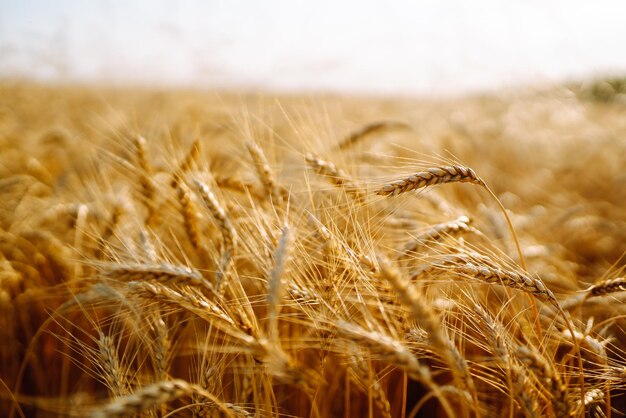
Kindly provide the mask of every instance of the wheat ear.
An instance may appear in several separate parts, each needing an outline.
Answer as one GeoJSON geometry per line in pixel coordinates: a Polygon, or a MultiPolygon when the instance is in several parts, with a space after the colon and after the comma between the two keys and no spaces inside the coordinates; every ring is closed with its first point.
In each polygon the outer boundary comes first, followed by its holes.
{"type": "Polygon", "coordinates": [[[348,194],[350,194],[356,201],[363,201],[364,195],[357,190],[353,182],[345,172],[337,167],[335,164],[324,160],[317,156],[309,152],[305,157],[307,163],[317,174],[326,178],[335,186],[344,188],[348,194]]]}
{"type": "Polygon", "coordinates": [[[183,397],[198,394],[208,399],[223,411],[228,417],[236,417],[236,414],[231,410],[215,396],[198,386],[179,379],[163,381],[141,388],[133,394],[116,398],[109,403],[93,409],[88,416],[91,418],[105,418],[120,417],[139,413],[145,410],[177,399],[183,397]]]}
{"type": "Polygon", "coordinates": [[[371,396],[374,403],[381,413],[382,418],[392,418],[391,411],[391,406],[383,388],[374,371],[372,371],[372,375],[370,379],[370,371],[365,360],[356,358],[356,356],[352,356],[353,358],[348,367],[351,380],[365,393],[371,396]]]}
{"type": "Polygon", "coordinates": [[[310,370],[300,368],[295,362],[290,355],[283,350],[281,346],[263,337],[250,337],[245,338],[246,349],[250,351],[255,360],[264,364],[270,374],[286,384],[293,384],[299,386],[312,402],[314,411],[314,415],[317,415],[317,407],[314,403],[315,390],[314,389],[319,377],[316,373],[310,370]]]}
{"type": "Polygon", "coordinates": [[[431,241],[436,241],[447,235],[452,235],[464,232],[468,232],[471,230],[470,223],[470,219],[466,216],[461,216],[454,220],[434,225],[429,228],[404,245],[402,250],[402,254],[405,255],[408,253],[417,251],[422,246],[431,241]]]}
{"type": "MultiPolygon", "coordinates": [[[[219,417],[223,416],[218,411],[222,409],[218,405],[212,402],[202,402],[199,406],[199,413],[195,416],[202,417],[214,417],[217,412],[219,417]]],[[[223,402],[222,405],[228,409],[232,413],[234,417],[239,418],[252,418],[256,416],[242,407],[228,402],[223,402]]]]}
{"type": "Polygon", "coordinates": [[[386,335],[376,332],[366,330],[359,326],[345,321],[341,320],[337,322],[337,328],[339,335],[356,343],[360,346],[365,347],[373,354],[394,365],[404,371],[412,379],[420,382],[430,389],[440,401],[449,418],[455,416],[451,407],[446,398],[442,395],[438,385],[433,381],[428,368],[421,365],[417,359],[406,347],[396,340],[386,335]]]}
{"type": "Polygon", "coordinates": [[[235,253],[238,240],[238,236],[233,224],[226,212],[214,194],[205,183],[199,180],[195,180],[196,187],[201,197],[215,220],[216,220],[218,227],[222,233],[225,249],[232,257],[235,253]]]}
{"type": "Polygon", "coordinates": [[[626,278],[622,277],[617,277],[619,278],[610,279],[594,285],[587,289],[587,297],[585,298],[604,296],[614,293],[622,291],[626,291],[626,278]]]}
{"type": "Polygon", "coordinates": [[[265,155],[261,147],[256,142],[248,141],[246,146],[251,157],[260,180],[263,185],[264,185],[267,195],[269,195],[275,204],[282,205],[282,194],[274,179],[272,171],[265,155]]]}
{"type": "Polygon", "coordinates": [[[189,291],[178,291],[158,283],[152,283],[144,281],[134,281],[127,284],[131,294],[144,299],[158,302],[162,305],[168,305],[174,308],[189,311],[205,321],[215,324],[217,319],[233,327],[238,326],[235,322],[227,313],[214,303],[201,296],[189,291]]]}
{"type": "Polygon", "coordinates": [[[490,284],[497,284],[508,287],[521,290],[527,293],[547,298],[551,303],[556,304],[558,303],[553,293],[545,286],[541,280],[532,277],[526,274],[485,265],[479,265],[471,263],[454,266],[454,270],[466,276],[473,277],[490,284]]]}
{"type": "Polygon", "coordinates": [[[368,136],[377,132],[392,129],[411,129],[410,125],[404,122],[394,121],[379,121],[370,123],[359,129],[353,132],[349,135],[336,146],[337,149],[344,150],[353,146],[368,136]]]}
{"type": "Polygon", "coordinates": [[[473,379],[466,361],[451,340],[444,335],[441,329],[440,320],[430,306],[425,303],[415,289],[406,278],[402,276],[383,259],[379,257],[379,273],[381,277],[391,283],[399,298],[402,305],[409,309],[412,317],[428,333],[429,339],[433,345],[443,351],[443,355],[455,378],[459,383],[461,387],[466,387],[470,392],[472,396],[476,410],[478,409],[478,402],[476,398],[476,391],[473,379]]]}
{"type": "Polygon", "coordinates": [[[104,374],[108,389],[113,396],[118,396],[122,394],[123,390],[122,380],[120,374],[120,367],[118,357],[117,348],[114,344],[112,338],[99,331],[99,337],[97,341],[98,351],[101,362],[100,366],[104,374]]]}
{"type": "Polygon", "coordinates": [[[102,254],[109,239],[115,232],[116,228],[117,228],[124,213],[124,211],[121,204],[114,204],[113,210],[105,227],[102,233],[98,238],[98,248],[96,254],[96,258],[99,258],[102,254]]]}
{"type": "Polygon", "coordinates": [[[212,289],[211,285],[205,280],[199,271],[183,266],[174,265],[165,263],[155,264],[122,264],[108,263],[103,265],[103,275],[109,278],[128,282],[145,280],[194,286],[203,286],[212,289]]]}
{"type": "Polygon", "coordinates": [[[282,230],[279,242],[276,250],[274,254],[274,266],[271,272],[268,284],[267,307],[268,305],[268,333],[269,337],[272,341],[277,342],[279,334],[278,327],[278,317],[280,313],[281,303],[283,296],[285,287],[282,282],[284,273],[286,269],[289,253],[289,242],[290,238],[289,227],[285,225],[282,230]]]}
{"type": "Polygon", "coordinates": [[[370,352],[391,363],[403,370],[413,379],[421,382],[430,386],[434,384],[431,378],[429,369],[419,364],[417,358],[403,345],[398,341],[386,335],[376,332],[367,330],[355,324],[341,320],[336,323],[338,334],[356,343],[362,347],[366,347],[370,352]]]}
{"type": "Polygon", "coordinates": [[[516,399],[525,416],[529,418],[538,418],[540,417],[538,409],[539,409],[536,399],[530,396],[529,386],[530,386],[528,381],[529,377],[526,370],[516,358],[509,363],[511,382],[516,399]]]}
{"type": "Polygon", "coordinates": [[[552,405],[554,414],[558,417],[568,417],[572,415],[574,411],[570,402],[567,386],[563,384],[560,376],[547,360],[535,350],[524,346],[518,346],[516,354],[518,359],[532,371],[543,383],[546,388],[550,393],[550,398],[552,405]]]}
{"type": "Polygon", "coordinates": [[[258,199],[262,199],[265,195],[262,190],[261,190],[252,183],[245,182],[238,178],[232,177],[218,177],[214,180],[219,188],[227,189],[235,191],[242,193],[250,193],[250,195],[258,199]]]}
{"type": "Polygon", "coordinates": [[[377,195],[393,196],[410,191],[434,185],[448,183],[463,182],[467,182],[479,185],[484,185],[483,179],[482,181],[471,168],[458,165],[444,166],[428,168],[426,171],[419,172],[407,177],[382,186],[376,193],[377,195]]]}
{"type": "Polygon", "coordinates": [[[508,369],[507,378],[507,384],[509,385],[510,391],[516,397],[510,396],[510,417],[514,412],[514,401],[515,399],[526,417],[538,417],[537,405],[536,401],[529,396],[528,387],[526,381],[528,377],[525,371],[511,355],[511,342],[509,339],[510,332],[505,328],[499,320],[495,318],[481,305],[475,303],[474,308],[474,312],[486,328],[485,336],[490,346],[494,349],[497,361],[502,364],[504,369],[508,369]]]}
{"type": "Polygon", "coordinates": [[[170,338],[168,326],[157,311],[155,315],[154,323],[155,339],[155,343],[152,348],[154,359],[155,373],[158,379],[165,379],[170,365],[173,352],[172,351],[172,342],[170,338]]]}
{"type": "Polygon", "coordinates": [[[198,212],[196,206],[191,198],[189,188],[184,184],[180,182],[177,186],[177,194],[181,205],[181,209],[185,230],[191,243],[203,264],[208,260],[209,254],[202,240],[202,236],[200,232],[200,226],[198,220],[198,212]]]}
{"type": "Polygon", "coordinates": [[[151,178],[152,172],[152,168],[149,162],[146,146],[146,140],[141,136],[137,136],[134,141],[136,156],[136,161],[139,168],[139,183],[143,196],[143,202],[147,209],[148,213],[145,221],[146,225],[151,225],[156,217],[156,202],[155,204],[156,189],[151,178]]]}
{"type": "Polygon", "coordinates": [[[230,266],[232,258],[235,254],[238,240],[238,236],[232,222],[224,209],[221,205],[216,197],[206,184],[201,181],[196,179],[194,182],[200,195],[209,211],[217,223],[218,227],[222,233],[224,246],[220,263],[219,270],[220,270],[216,276],[216,284],[215,282],[216,291],[221,292],[224,284],[223,282],[226,275],[225,270],[230,266]]]}
{"type": "MultiPolygon", "coordinates": [[[[583,404],[579,400],[576,405],[576,409],[584,414],[588,406],[604,401],[605,396],[604,392],[600,388],[595,388],[591,389],[585,393],[584,402],[583,404]]],[[[596,411],[602,412],[599,405],[596,405],[596,411]]],[[[603,416],[600,414],[596,415],[592,413],[591,416],[599,416],[597,415],[603,416]]]]}
{"type": "Polygon", "coordinates": [[[172,177],[170,183],[171,187],[176,188],[180,182],[180,180],[185,173],[192,168],[194,164],[199,158],[201,151],[201,144],[200,139],[196,138],[188,152],[180,163],[177,169],[172,173],[172,177]]]}

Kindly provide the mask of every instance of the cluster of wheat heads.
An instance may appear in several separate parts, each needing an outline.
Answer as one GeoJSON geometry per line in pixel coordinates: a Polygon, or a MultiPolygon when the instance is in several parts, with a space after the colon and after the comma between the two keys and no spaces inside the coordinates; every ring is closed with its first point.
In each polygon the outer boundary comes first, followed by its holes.
{"type": "Polygon", "coordinates": [[[279,106],[257,97],[138,91],[101,91],[6,84],[0,95],[0,415],[10,417],[85,416],[373,417],[620,416],[625,413],[626,364],[624,290],[621,257],[626,248],[626,182],[623,172],[626,110],[618,104],[584,102],[566,90],[527,96],[478,98],[444,104],[320,98],[319,102],[283,97],[279,106]],[[465,162],[436,157],[447,150],[465,162]]]}

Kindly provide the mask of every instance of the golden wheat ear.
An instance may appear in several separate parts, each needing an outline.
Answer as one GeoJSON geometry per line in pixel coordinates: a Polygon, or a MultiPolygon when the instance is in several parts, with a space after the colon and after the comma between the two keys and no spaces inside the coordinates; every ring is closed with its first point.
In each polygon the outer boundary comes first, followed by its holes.
{"type": "Polygon", "coordinates": [[[147,215],[145,221],[146,226],[151,226],[157,216],[157,208],[155,200],[156,198],[157,190],[152,178],[153,170],[149,160],[146,138],[140,136],[136,136],[133,141],[135,149],[136,161],[138,168],[138,181],[144,204],[147,210],[147,215]]]}
{"type": "Polygon", "coordinates": [[[275,205],[282,205],[283,201],[283,195],[280,188],[276,182],[273,173],[263,150],[256,142],[250,141],[245,144],[250,155],[258,176],[265,189],[266,195],[270,197],[275,205]]]}
{"type": "Polygon", "coordinates": [[[196,138],[188,152],[180,163],[177,169],[172,173],[170,183],[171,187],[176,188],[180,182],[184,174],[194,166],[198,160],[201,154],[201,144],[200,139],[196,138]]]}
{"type": "Polygon", "coordinates": [[[364,200],[364,196],[356,187],[353,180],[348,175],[348,174],[331,162],[326,161],[311,153],[307,153],[305,157],[307,164],[319,175],[328,179],[331,183],[337,187],[344,188],[347,193],[352,196],[355,200],[360,201],[364,200]]]}
{"type": "Polygon", "coordinates": [[[220,263],[215,281],[215,290],[220,294],[224,291],[225,285],[224,281],[227,277],[227,272],[230,268],[237,249],[239,239],[237,232],[231,219],[215,195],[205,183],[195,178],[194,182],[198,193],[214,219],[222,234],[223,240],[223,246],[220,263]]]}
{"type": "Polygon", "coordinates": [[[587,289],[587,293],[586,298],[605,296],[611,294],[622,291],[626,291],[626,278],[622,277],[618,277],[618,278],[607,280],[600,283],[594,285],[587,289]]]}
{"type": "MultiPolygon", "coordinates": [[[[352,342],[356,345],[367,349],[370,353],[386,361],[402,370],[412,379],[420,382],[430,390],[441,403],[442,407],[448,416],[454,416],[451,406],[447,399],[444,397],[440,387],[433,380],[429,368],[420,364],[416,356],[412,353],[400,342],[386,335],[373,331],[366,330],[359,326],[345,321],[339,321],[336,325],[338,334],[341,337],[352,342]]],[[[383,413],[387,410],[383,403],[380,408],[383,413]]]]}
{"type": "Polygon", "coordinates": [[[466,182],[484,186],[483,180],[478,177],[472,168],[456,165],[444,166],[428,168],[426,171],[418,172],[412,175],[384,185],[376,191],[376,194],[386,196],[392,196],[434,185],[448,183],[466,182]]]}
{"type": "Polygon", "coordinates": [[[470,225],[470,218],[466,216],[461,216],[456,219],[451,221],[438,224],[431,226],[427,229],[405,244],[400,250],[399,258],[402,258],[410,253],[415,252],[421,247],[431,242],[440,240],[447,236],[451,236],[472,231],[474,230],[470,225]]]}
{"type": "Polygon", "coordinates": [[[400,129],[409,130],[413,128],[408,123],[399,121],[378,121],[370,123],[359,129],[351,133],[340,142],[336,147],[336,149],[343,150],[349,149],[371,135],[389,130],[400,129]]]}
{"type": "Polygon", "coordinates": [[[400,301],[410,312],[413,319],[428,333],[428,337],[431,343],[440,350],[454,377],[459,387],[468,391],[472,398],[474,410],[479,411],[476,388],[471,372],[466,360],[461,354],[450,338],[442,332],[440,321],[432,306],[424,301],[410,281],[399,272],[382,257],[378,257],[379,273],[380,277],[392,285],[400,301]]]}
{"type": "Polygon", "coordinates": [[[526,346],[518,346],[516,352],[516,358],[523,364],[541,381],[550,394],[550,399],[553,410],[556,417],[571,417],[574,413],[574,408],[571,402],[567,386],[562,381],[561,377],[548,360],[537,351],[526,346]]]}
{"type": "Polygon", "coordinates": [[[543,283],[540,279],[534,278],[526,274],[511,270],[507,270],[486,265],[481,265],[468,262],[462,265],[454,266],[453,269],[458,272],[469,277],[473,277],[490,284],[500,284],[507,287],[521,290],[527,293],[546,298],[553,304],[558,304],[554,295],[543,283]]]}
{"type": "Polygon", "coordinates": [[[199,386],[180,379],[175,379],[158,382],[141,388],[131,395],[114,398],[111,402],[93,409],[88,416],[91,418],[105,418],[122,417],[131,415],[142,412],[159,405],[173,401],[177,399],[197,394],[205,398],[209,401],[229,417],[250,416],[241,408],[231,408],[229,405],[219,401],[216,397],[199,386]],[[247,415],[241,415],[242,410],[247,415]]]}

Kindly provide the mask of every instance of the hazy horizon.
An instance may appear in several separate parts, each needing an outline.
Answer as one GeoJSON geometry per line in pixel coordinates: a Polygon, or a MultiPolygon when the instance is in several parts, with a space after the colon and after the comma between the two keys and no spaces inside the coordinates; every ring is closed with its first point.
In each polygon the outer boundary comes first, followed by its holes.
{"type": "Polygon", "coordinates": [[[55,82],[77,81],[116,84],[257,89],[284,91],[316,91],[424,95],[449,95],[517,86],[560,82],[606,74],[626,74],[626,55],[620,52],[626,40],[626,26],[622,21],[626,4],[614,1],[597,1],[592,7],[588,3],[559,1],[546,2],[514,0],[506,3],[493,0],[482,0],[470,3],[457,0],[443,2],[429,1],[417,3],[402,1],[385,4],[371,1],[309,2],[283,0],[271,2],[188,1],[177,3],[155,0],[147,7],[140,1],[95,0],[90,2],[41,0],[33,1],[2,0],[0,17],[0,77],[18,77],[55,82]]]}

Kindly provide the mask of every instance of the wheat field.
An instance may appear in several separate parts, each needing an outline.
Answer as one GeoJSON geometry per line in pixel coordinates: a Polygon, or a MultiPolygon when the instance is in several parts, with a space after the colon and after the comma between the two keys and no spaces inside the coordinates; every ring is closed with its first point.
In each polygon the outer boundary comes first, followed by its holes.
{"type": "Polygon", "coordinates": [[[626,414],[626,282],[623,259],[626,248],[626,104],[614,85],[571,86],[443,100],[290,96],[85,87],[55,87],[4,81],[0,86],[0,407],[3,417],[492,417],[618,417],[626,414]]]}

